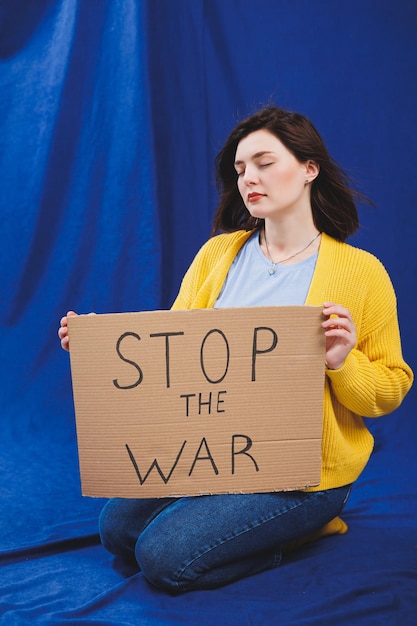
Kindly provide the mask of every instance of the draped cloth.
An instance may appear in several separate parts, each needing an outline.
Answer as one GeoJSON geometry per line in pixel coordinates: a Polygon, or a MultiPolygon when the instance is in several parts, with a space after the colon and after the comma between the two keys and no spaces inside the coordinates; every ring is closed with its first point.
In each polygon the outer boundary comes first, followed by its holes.
{"type": "Polygon", "coordinates": [[[390,273],[397,293],[405,359],[416,369],[415,289],[416,178],[414,173],[416,89],[415,2],[404,0],[398,3],[356,0],[344,5],[330,1],[217,0],[2,0],[0,7],[0,361],[1,365],[0,510],[0,624],[241,624],[412,624],[417,606],[416,491],[416,397],[413,389],[398,412],[370,424],[376,439],[375,454],[353,492],[345,516],[351,530],[345,536],[326,539],[286,558],[281,567],[216,591],[191,593],[174,599],[150,587],[130,565],[117,562],[98,544],[97,517],[104,501],[81,497],[68,355],[60,349],[56,333],[61,316],[68,310],[102,313],[168,308],[174,299],[183,273],[209,232],[217,198],[213,168],[214,157],[237,120],[269,101],[305,113],[319,128],[331,151],[378,206],[361,211],[362,228],[352,242],[379,255],[390,273]]]}

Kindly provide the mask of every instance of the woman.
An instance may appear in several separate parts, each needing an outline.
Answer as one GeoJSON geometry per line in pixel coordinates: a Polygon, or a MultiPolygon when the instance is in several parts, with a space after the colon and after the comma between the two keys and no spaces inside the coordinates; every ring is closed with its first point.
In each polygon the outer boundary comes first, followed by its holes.
{"type": "MultiPolygon", "coordinates": [[[[199,252],[185,275],[173,309],[268,305],[323,305],[323,330],[326,340],[326,374],[324,399],[321,485],[304,491],[135,500],[111,499],[100,515],[100,533],[104,545],[110,552],[128,558],[134,557],[147,580],[157,586],[173,592],[216,587],[278,565],[285,550],[326,535],[346,532],[347,526],[339,517],[353,484],[367,464],[374,442],[361,417],[378,417],[397,409],[412,383],[413,374],[402,358],[394,291],[385,269],[373,255],[344,243],[359,225],[356,207],[345,176],[330,157],[316,129],[304,116],[269,106],[243,121],[233,130],[216,160],[220,202],[214,219],[213,236],[199,252]]],[[[62,318],[59,334],[63,348],[68,349],[67,317],[62,318]]]]}

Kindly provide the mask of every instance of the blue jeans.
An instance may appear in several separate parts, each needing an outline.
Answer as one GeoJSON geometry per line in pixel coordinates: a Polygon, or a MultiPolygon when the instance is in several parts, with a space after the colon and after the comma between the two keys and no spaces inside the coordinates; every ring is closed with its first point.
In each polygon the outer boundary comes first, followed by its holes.
{"type": "Polygon", "coordinates": [[[140,569],[147,580],[155,586],[176,593],[190,590],[214,588],[279,565],[281,558],[281,544],[301,537],[316,530],[340,514],[349,496],[351,487],[345,487],[315,492],[284,492],[257,494],[233,494],[175,498],[149,499],[111,499],[104,507],[99,520],[100,535],[103,544],[111,553],[127,558],[135,557],[140,569]]]}

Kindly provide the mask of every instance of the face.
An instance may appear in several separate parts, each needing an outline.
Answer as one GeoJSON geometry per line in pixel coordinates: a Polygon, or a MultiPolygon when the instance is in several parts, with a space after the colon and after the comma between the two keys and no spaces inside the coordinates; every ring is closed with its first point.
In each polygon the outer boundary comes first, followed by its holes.
{"type": "Polygon", "coordinates": [[[263,129],[251,133],[240,141],[237,147],[235,158],[235,166],[238,176],[238,189],[245,205],[252,216],[260,218],[270,218],[286,212],[293,211],[300,207],[309,206],[309,189],[305,182],[307,178],[311,180],[317,175],[313,173],[314,163],[300,163],[278,138],[269,131],[263,129]]]}

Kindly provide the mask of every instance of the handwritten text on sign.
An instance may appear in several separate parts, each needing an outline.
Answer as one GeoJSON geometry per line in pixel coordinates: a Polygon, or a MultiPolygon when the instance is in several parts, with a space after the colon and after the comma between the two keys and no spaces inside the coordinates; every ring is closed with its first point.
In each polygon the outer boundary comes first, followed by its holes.
{"type": "Polygon", "coordinates": [[[232,492],[256,492],[300,488],[318,483],[320,479],[322,406],[324,374],[324,341],[321,329],[321,309],[317,307],[259,307],[244,309],[165,311],[75,317],[69,320],[71,362],[81,475],[84,496],[154,497],[232,492]]]}

